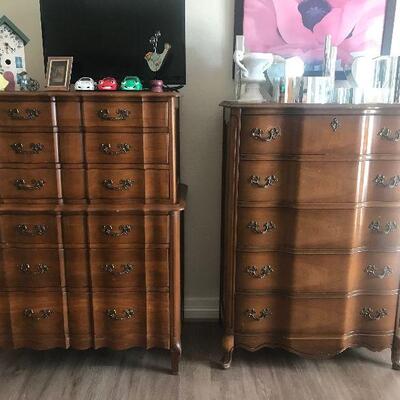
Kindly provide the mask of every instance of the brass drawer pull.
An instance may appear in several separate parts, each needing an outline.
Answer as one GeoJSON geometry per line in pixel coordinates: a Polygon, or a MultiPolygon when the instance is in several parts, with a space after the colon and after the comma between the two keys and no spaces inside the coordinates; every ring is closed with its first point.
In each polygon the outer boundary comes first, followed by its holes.
{"type": "Polygon", "coordinates": [[[334,117],[331,122],[330,124],[331,128],[332,129],[334,133],[340,128],[340,122],[338,118],[336,117],[334,117]]]}
{"type": "Polygon", "coordinates": [[[388,316],[388,311],[386,308],[382,308],[374,311],[371,307],[366,307],[361,310],[360,314],[363,318],[371,321],[375,321],[380,320],[387,316],[388,316]]]}
{"type": "Polygon", "coordinates": [[[21,272],[25,274],[38,275],[42,275],[49,272],[49,267],[45,264],[38,264],[36,270],[37,271],[32,271],[31,266],[30,264],[24,263],[26,264],[21,264],[17,265],[20,271],[21,272]]]}
{"type": "Polygon", "coordinates": [[[10,145],[10,146],[15,153],[18,154],[38,154],[42,151],[44,150],[44,145],[39,143],[31,143],[29,147],[30,147],[30,150],[24,150],[24,145],[21,143],[14,143],[10,145]]]}
{"type": "Polygon", "coordinates": [[[394,176],[388,179],[388,181],[386,181],[386,177],[383,175],[379,174],[374,180],[374,183],[378,186],[386,187],[390,189],[396,188],[396,187],[400,186],[400,175],[394,176]]]}
{"type": "Polygon", "coordinates": [[[259,223],[255,221],[251,221],[247,226],[251,231],[257,234],[261,234],[263,235],[268,233],[271,231],[276,229],[276,225],[271,221],[269,221],[264,224],[262,230],[260,227],[259,223]]]}
{"type": "Polygon", "coordinates": [[[26,109],[25,112],[26,115],[22,115],[20,110],[18,108],[8,109],[8,115],[11,119],[16,120],[33,120],[39,117],[40,113],[40,111],[34,108],[32,109],[26,109]]]}
{"type": "Polygon", "coordinates": [[[23,179],[18,179],[16,180],[15,180],[14,184],[17,189],[18,190],[31,191],[40,190],[44,187],[45,183],[45,181],[41,179],[36,180],[36,179],[31,180],[31,183],[29,184],[23,179]]]}
{"type": "Polygon", "coordinates": [[[119,232],[113,232],[113,226],[111,225],[103,225],[102,230],[105,235],[113,237],[117,237],[126,236],[131,232],[132,228],[132,226],[130,225],[120,225],[119,228],[119,232]]]}
{"type": "Polygon", "coordinates": [[[398,130],[394,133],[392,133],[391,129],[387,128],[384,128],[378,132],[378,136],[379,136],[384,140],[395,142],[398,142],[400,139],[400,129],[398,130]]]}
{"type": "Polygon", "coordinates": [[[116,309],[107,309],[105,312],[107,317],[112,320],[116,321],[120,321],[128,319],[132,319],[135,315],[135,313],[134,309],[127,309],[123,310],[122,315],[118,315],[118,313],[116,309]]]}
{"type": "Polygon", "coordinates": [[[54,313],[53,310],[49,309],[43,309],[36,312],[32,309],[27,309],[29,308],[25,309],[23,313],[24,317],[30,319],[38,321],[42,320],[47,319],[54,313]]]}
{"type": "Polygon", "coordinates": [[[269,265],[262,267],[259,273],[258,272],[258,268],[255,266],[248,266],[246,270],[247,274],[251,277],[257,279],[264,279],[270,275],[274,272],[274,269],[269,265]]]}
{"type": "Polygon", "coordinates": [[[250,134],[253,139],[264,142],[270,142],[276,140],[277,138],[281,136],[281,132],[279,128],[274,127],[266,131],[266,132],[259,128],[255,128],[251,130],[250,134]]]}
{"type": "Polygon", "coordinates": [[[117,156],[128,153],[131,149],[130,145],[126,143],[121,143],[117,145],[118,150],[112,150],[112,145],[110,144],[101,144],[100,147],[101,152],[105,154],[113,156],[117,156]]]}
{"type": "Polygon", "coordinates": [[[264,320],[271,316],[272,316],[272,312],[267,308],[264,308],[257,316],[257,313],[255,309],[253,308],[254,309],[250,309],[246,310],[246,314],[248,318],[253,320],[258,321],[264,320]]]}
{"type": "Polygon", "coordinates": [[[111,274],[115,276],[119,276],[126,275],[132,272],[133,272],[134,266],[131,264],[124,264],[120,266],[121,270],[122,271],[117,271],[117,266],[113,264],[105,264],[103,267],[103,271],[111,274]]]}
{"type": "Polygon", "coordinates": [[[97,112],[99,118],[103,120],[110,121],[116,121],[127,120],[130,114],[130,111],[122,109],[119,109],[115,112],[116,116],[111,116],[109,110],[107,109],[102,109],[97,112]]]}
{"type": "Polygon", "coordinates": [[[25,224],[20,224],[16,226],[17,233],[28,236],[42,236],[46,234],[47,232],[48,227],[45,225],[40,224],[36,225],[33,225],[31,229],[25,224]]]}
{"type": "Polygon", "coordinates": [[[393,271],[391,267],[389,266],[384,266],[381,273],[378,272],[378,268],[374,265],[371,264],[366,267],[365,272],[370,276],[374,278],[381,279],[383,279],[387,277],[393,273],[393,271]]]}
{"type": "Polygon", "coordinates": [[[253,175],[253,176],[250,177],[250,184],[254,186],[256,186],[260,188],[267,188],[274,185],[274,184],[278,183],[278,178],[274,175],[269,176],[265,177],[263,183],[261,178],[262,177],[253,175]]]}
{"type": "Polygon", "coordinates": [[[111,179],[104,179],[102,183],[104,187],[108,190],[117,191],[126,191],[133,187],[134,181],[135,180],[127,179],[121,179],[119,182],[119,186],[114,186],[114,181],[111,179]]]}
{"type": "Polygon", "coordinates": [[[398,223],[394,221],[388,221],[384,227],[381,226],[381,222],[379,221],[372,221],[369,226],[369,229],[373,232],[374,232],[387,235],[391,233],[392,233],[398,229],[398,223]]]}

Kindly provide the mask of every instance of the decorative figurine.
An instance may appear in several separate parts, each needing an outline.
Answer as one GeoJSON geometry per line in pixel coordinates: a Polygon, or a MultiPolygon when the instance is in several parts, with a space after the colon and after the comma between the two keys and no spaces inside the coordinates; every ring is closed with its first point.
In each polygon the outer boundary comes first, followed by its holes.
{"type": "Polygon", "coordinates": [[[116,79],[112,77],[106,77],[99,81],[97,86],[98,90],[111,91],[116,91],[118,88],[118,84],[116,79]]]}
{"type": "Polygon", "coordinates": [[[96,83],[92,78],[88,77],[82,77],[76,82],[74,86],[76,91],[94,91],[96,88],[96,83]]]}
{"type": "Polygon", "coordinates": [[[17,81],[19,84],[21,92],[22,91],[32,91],[30,92],[38,91],[40,87],[40,85],[38,81],[30,77],[27,73],[28,72],[23,71],[17,75],[17,81]]]}
{"type": "MultiPolygon", "coordinates": [[[[149,40],[150,44],[153,48],[153,52],[149,52],[145,55],[145,59],[149,67],[152,72],[156,73],[160,70],[164,63],[167,55],[172,46],[168,43],[164,43],[164,49],[162,53],[157,53],[159,41],[160,37],[162,36],[160,31],[157,31],[149,40]]],[[[155,79],[149,83],[152,85],[151,90],[154,92],[163,92],[163,82],[159,80],[155,79]]]]}
{"type": "Polygon", "coordinates": [[[9,84],[8,80],[5,79],[3,75],[4,74],[0,74],[0,91],[5,91],[6,88],[9,84]]]}
{"type": "Polygon", "coordinates": [[[143,85],[139,77],[135,76],[126,76],[121,83],[121,88],[122,90],[131,91],[139,91],[143,90],[143,85]]]}

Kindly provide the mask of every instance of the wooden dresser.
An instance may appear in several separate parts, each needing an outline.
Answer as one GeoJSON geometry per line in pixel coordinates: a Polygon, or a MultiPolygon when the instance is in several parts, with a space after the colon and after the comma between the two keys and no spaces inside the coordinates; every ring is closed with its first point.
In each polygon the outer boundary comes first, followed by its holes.
{"type": "Polygon", "coordinates": [[[331,357],[351,347],[366,347],[374,351],[392,348],[393,368],[400,369],[399,289],[400,275],[400,106],[384,106],[256,105],[224,102],[225,117],[222,288],[221,307],[225,332],[223,343],[225,369],[231,365],[233,348],[240,347],[253,351],[266,347],[280,347],[306,357],[331,357]]]}
{"type": "Polygon", "coordinates": [[[1,93],[0,98],[0,236],[1,245],[0,292],[0,347],[46,349],[58,347],[81,349],[108,347],[115,349],[162,347],[171,351],[173,372],[177,374],[181,350],[180,341],[180,245],[181,213],[184,207],[184,196],[179,183],[178,144],[178,112],[179,98],[177,94],[68,92],[64,93],[1,93]]]}

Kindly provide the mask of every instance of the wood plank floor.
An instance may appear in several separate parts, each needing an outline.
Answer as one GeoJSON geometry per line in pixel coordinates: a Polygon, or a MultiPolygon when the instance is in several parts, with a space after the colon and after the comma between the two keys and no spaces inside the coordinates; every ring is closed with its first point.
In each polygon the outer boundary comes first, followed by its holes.
{"type": "Polygon", "coordinates": [[[216,323],[186,323],[184,327],[184,356],[181,365],[181,375],[177,377],[169,374],[169,353],[158,349],[147,352],[137,349],[121,352],[106,350],[80,352],[76,351],[55,350],[43,352],[24,350],[0,352],[0,400],[159,400],[268,400],[396,400],[400,399],[400,372],[392,371],[390,363],[390,352],[374,353],[364,350],[350,350],[332,360],[320,361],[305,360],[280,350],[263,350],[253,354],[239,349],[235,353],[231,370],[223,371],[218,368],[221,330],[216,323]]]}

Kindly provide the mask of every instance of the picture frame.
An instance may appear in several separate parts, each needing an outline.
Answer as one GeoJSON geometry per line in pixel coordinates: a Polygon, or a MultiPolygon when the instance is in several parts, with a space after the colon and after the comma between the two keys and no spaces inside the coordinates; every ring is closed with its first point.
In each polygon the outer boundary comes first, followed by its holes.
{"type": "Polygon", "coordinates": [[[73,57],[48,57],[46,73],[46,90],[53,90],[68,91],[70,87],[71,76],[73,63],[73,57]]]}

